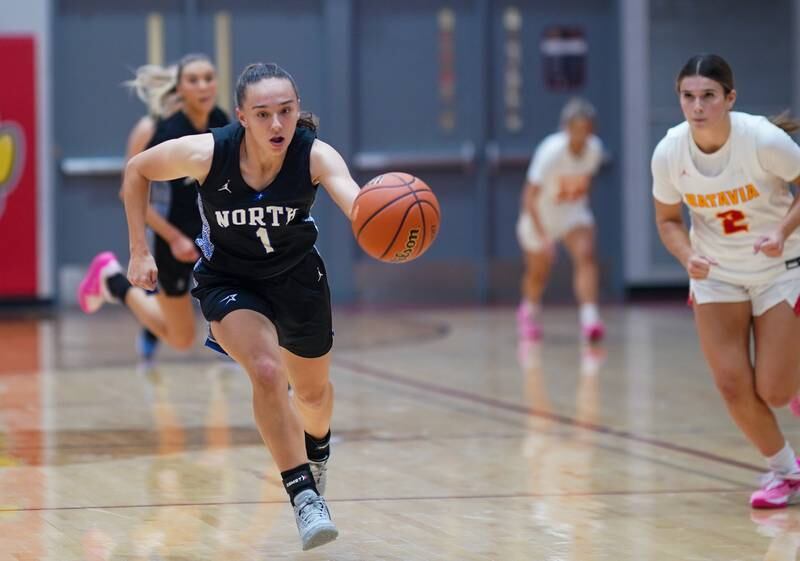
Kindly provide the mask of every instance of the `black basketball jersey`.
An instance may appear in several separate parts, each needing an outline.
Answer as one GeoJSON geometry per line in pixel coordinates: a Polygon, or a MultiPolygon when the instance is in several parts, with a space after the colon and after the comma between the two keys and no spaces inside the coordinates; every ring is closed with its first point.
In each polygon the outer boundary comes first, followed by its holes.
{"type": "Polygon", "coordinates": [[[196,242],[203,252],[203,260],[209,268],[223,273],[250,278],[268,278],[284,272],[300,262],[314,247],[317,236],[317,229],[310,212],[318,187],[312,183],[310,173],[310,153],[316,134],[307,128],[298,127],[288,147],[283,164],[274,180],[260,192],[244,182],[240,167],[240,146],[246,130],[237,122],[223,128],[213,129],[214,151],[211,169],[204,183],[198,186],[203,224],[202,235],[196,242]]]}
{"type": "MultiPolygon", "coordinates": [[[[193,239],[201,233],[201,220],[197,210],[196,191],[192,187],[194,181],[190,178],[181,178],[170,181],[166,203],[165,218],[187,236],[193,239]]],[[[165,119],[158,121],[155,132],[149,143],[148,148],[169,140],[189,135],[201,134],[209,131],[197,130],[182,110],[165,119]]],[[[209,116],[209,128],[222,127],[228,124],[229,120],[225,112],[215,106],[209,116]]]]}

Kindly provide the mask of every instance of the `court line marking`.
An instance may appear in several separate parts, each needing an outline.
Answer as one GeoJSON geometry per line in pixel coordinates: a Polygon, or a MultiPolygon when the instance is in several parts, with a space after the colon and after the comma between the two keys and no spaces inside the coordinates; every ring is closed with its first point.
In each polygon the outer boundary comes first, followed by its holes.
{"type": "MultiPolygon", "coordinates": [[[[672,489],[643,491],[629,490],[617,490],[593,492],[533,493],[488,494],[392,497],[357,497],[334,499],[326,497],[326,502],[331,503],[399,502],[406,501],[485,500],[547,498],[572,498],[614,496],[651,496],[668,495],[750,493],[749,489],[739,488],[716,488],[672,489]]],[[[248,505],[285,505],[288,499],[282,498],[272,500],[213,501],[203,502],[183,502],[140,504],[102,505],[14,508],[0,507],[0,513],[21,512],[44,512],[90,510],[113,510],[147,508],[180,507],[194,507],[248,505]]]]}
{"type": "Polygon", "coordinates": [[[651,446],[758,473],[766,471],[765,467],[743,462],[701,450],[638,434],[625,430],[617,429],[604,425],[579,421],[572,417],[535,409],[528,406],[484,396],[467,391],[413,379],[372,367],[350,359],[334,357],[331,363],[352,373],[395,384],[410,387],[463,401],[481,404],[499,410],[547,419],[562,424],[651,446]]]}

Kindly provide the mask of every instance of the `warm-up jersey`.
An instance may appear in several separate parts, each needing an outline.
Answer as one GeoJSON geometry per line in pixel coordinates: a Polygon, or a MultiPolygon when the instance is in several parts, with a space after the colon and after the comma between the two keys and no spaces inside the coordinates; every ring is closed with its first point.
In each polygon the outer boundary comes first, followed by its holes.
{"type": "Polygon", "coordinates": [[[251,186],[245,183],[240,170],[240,146],[246,130],[237,122],[222,128],[211,130],[214,140],[213,160],[210,171],[203,184],[198,186],[202,220],[202,236],[196,241],[203,254],[203,260],[209,268],[225,274],[253,278],[268,278],[286,271],[298,263],[313,249],[318,231],[310,212],[318,187],[312,183],[310,171],[310,153],[316,134],[305,127],[298,127],[288,149],[281,169],[271,184],[260,190],[261,186],[251,186]]]}
{"type": "Polygon", "coordinates": [[[677,204],[683,201],[691,211],[691,241],[694,251],[717,261],[720,265],[711,267],[709,278],[742,285],[751,285],[769,282],[783,271],[800,267],[800,232],[795,231],[785,242],[783,256],[779,258],[769,258],[762,253],[754,254],[753,246],[759,237],[774,230],[786,215],[794,199],[786,184],[800,175],[800,147],[783,131],[763,117],[737,112],[731,112],[731,134],[725,145],[712,155],[703,154],[693,141],[688,123],[683,123],[669,130],[654,151],[652,162],[654,198],[665,204],[677,204]]]}
{"type": "MultiPolygon", "coordinates": [[[[197,192],[191,187],[194,182],[191,178],[181,178],[166,182],[161,182],[157,185],[153,185],[153,200],[159,210],[169,222],[190,238],[198,236],[201,230],[201,221],[197,211],[197,192]]],[[[154,134],[148,145],[148,149],[165,141],[189,135],[200,134],[208,131],[197,131],[183,111],[179,111],[165,119],[158,121],[154,134]]],[[[229,120],[225,112],[218,108],[214,108],[209,116],[209,128],[222,127],[228,124],[229,120]]]]}

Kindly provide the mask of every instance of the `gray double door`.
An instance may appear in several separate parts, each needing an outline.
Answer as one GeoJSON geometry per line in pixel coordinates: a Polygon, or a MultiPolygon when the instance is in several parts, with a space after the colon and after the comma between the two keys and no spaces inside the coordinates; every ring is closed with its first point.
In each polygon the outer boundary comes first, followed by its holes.
{"type": "MultiPolygon", "coordinates": [[[[106,245],[127,256],[124,218],[116,197],[120,174],[102,163],[123,154],[126,134],[144,109],[118,86],[148,57],[147,25],[153,13],[162,14],[164,59],[172,62],[187,52],[200,51],[229,57],[232,79],[250,61],[276,61],[292,73],[299,84],[303,105],[321,117],[320,136],[343,152],[360,184],[381,171],[406,171],[419,176],[433,188],[442,205],[442,224],[438,240],[424,257],[402,266],[376,263],[358,250],[343,216],[325,194],[320,196],[314,212],[320,231],[319,248],[327,262],[335,301],[451,302],[510,301],[517,299],[520,255],[514,231],[525,170],[534,145],[557,127],[560,108],[571,95],[587,96],[599,109],[598,126],[610,157],[595,185],[592,201],[597,220],[604,293],[617,296],[622,290],[620,176],[616,159],[619,143],[618,4],[610,0],[517,1],[461,0],[414,0],[172,1],[127,3],[92,0],[60,0],[55,24],[56,131],[59,160],[88,164],[60,170],[58,265],[81,264],[106,245]],[[585,60],[564,64],[552,57],[571,54],[585,60]]],[[[565,259],[555,271],[550,295],[565,296],[571,291],[565,259]]]]}

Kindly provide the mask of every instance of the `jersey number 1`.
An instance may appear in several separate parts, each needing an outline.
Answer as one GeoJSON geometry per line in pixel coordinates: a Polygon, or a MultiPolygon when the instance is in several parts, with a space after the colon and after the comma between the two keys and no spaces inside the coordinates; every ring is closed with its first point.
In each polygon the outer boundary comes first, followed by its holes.
{"type": "Polygon", "coordinates": [[[733,209],[717,214],[717,216],[722,222],[723,230],[726,235],[730,235],[744,231],[749,231],[749,226],[746,220],[746,215],[741,211],[733,209]]]}
{"type": "Polygon", "coordinates": [[[271,245],[267,230],[265,227],[257,228],[257,235],[264,247],[267,254],[271,253],[275,251],[271,245]]]}

